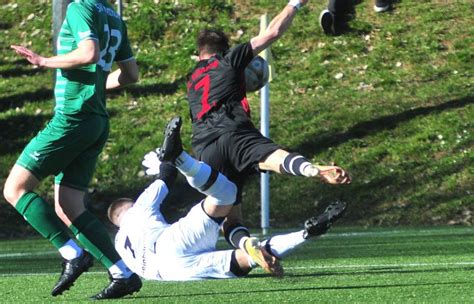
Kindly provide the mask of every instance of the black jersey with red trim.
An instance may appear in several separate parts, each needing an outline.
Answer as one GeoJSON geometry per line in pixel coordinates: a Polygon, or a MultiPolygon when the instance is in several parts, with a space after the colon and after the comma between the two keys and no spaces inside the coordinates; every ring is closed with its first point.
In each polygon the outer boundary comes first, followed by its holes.
{"type": "Polygon", "coordinates": [[[237,45],[222,54],[218,54],[206,60],[200,61],[194,69],[187,83],[188,95],[193,132],[192,143],[194,151],[201,149],[221,135],[230,131],[243,128],[254,128],[250,118],[250,108],[246,97],[245,78],[245,69],[254,56],[250,42],[237,45]]]}

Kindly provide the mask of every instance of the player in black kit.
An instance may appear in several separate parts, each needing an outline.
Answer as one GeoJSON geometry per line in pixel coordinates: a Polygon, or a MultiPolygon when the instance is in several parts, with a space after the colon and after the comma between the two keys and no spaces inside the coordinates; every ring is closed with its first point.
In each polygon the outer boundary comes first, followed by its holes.
{"type": "Polygon", "coordinates": [[[246,42],[230,48],[226,34],[216,30],[204,30],[199,33],[197,40],[199,55],[199,62],[192,72],[188,82],[188,98],[192,121],[192,147],[196,157],[222,173],[237,185],[238,189],[236,204],[224,222],[224,233],[228,242],[235,247],[245,250],[265,269],[273,269],[261,251],[258,240],[250,236],[248,231],[241,223],[241,203],[242,188],[247,176],[263,171],[272,171],[278,173],[318,178],[323,182],[330,184],[350,184],[350,177],[342,168],[335,166],[323,166],[312,164],[300,154],[285,151],[271,140],[265,137],[255,128],[250,118],[250,110],[246,97],[244,70],[253,58],[279,38],[288,29],[300,6],[305,5],[309,0],[291,0],[288,4],[271,22],[266,31],[246,42]]]}

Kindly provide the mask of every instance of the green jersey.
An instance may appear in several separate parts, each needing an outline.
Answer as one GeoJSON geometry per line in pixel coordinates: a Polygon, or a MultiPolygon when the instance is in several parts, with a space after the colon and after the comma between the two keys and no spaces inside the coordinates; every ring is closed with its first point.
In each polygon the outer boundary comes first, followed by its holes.
{"type": "Polygon", "coordinates": [[[76,0],[68,6],[65,19],[63,23],[58,37],[57,46],[58,55],[69,53],[77,48],[80,42],[89,39],[97,40],[100,48],[100,59],[96,64],[92,64],[73,69],[57,69],[56,77],[55,96],[56,103],[55,112],[61,114],[72,115],[82,113],[94,113],[100,115],[107,116],[105,91],[107,78],[114,61],[121,62],[133,59],[133,54],[129,43],[125,24],[107,1],[101,0],[76,0]]]}

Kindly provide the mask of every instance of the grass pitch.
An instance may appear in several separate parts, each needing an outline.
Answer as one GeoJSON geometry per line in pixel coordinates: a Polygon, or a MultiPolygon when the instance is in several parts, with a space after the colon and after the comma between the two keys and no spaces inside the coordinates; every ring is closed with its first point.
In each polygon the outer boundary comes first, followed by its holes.
{"type": "MultiPolygon", "coordinates": [[[[286,273],[283,279],[274,279],[257,268],[248,278],[229,280],[208,280],[188,282],[160,282],[146,281],[140,292],[119,301],[130,301],[140,303],[326,303],[474,303],[474,227],[450,227],[444,228],[363,229],[359,228],[336,228],[323,237],[307,243],[283,261],[286,273]]],[[[73,288],[62,296],[55,298],[48,295],[60,272],[59,256],[46,241],[38,239],[23,240],[0,242],[0,297],[3,303],[54,302],[85,302],[107,284],[107,276],[100,264],[94,266],[90,272],[80,277],[73,288]]]]}

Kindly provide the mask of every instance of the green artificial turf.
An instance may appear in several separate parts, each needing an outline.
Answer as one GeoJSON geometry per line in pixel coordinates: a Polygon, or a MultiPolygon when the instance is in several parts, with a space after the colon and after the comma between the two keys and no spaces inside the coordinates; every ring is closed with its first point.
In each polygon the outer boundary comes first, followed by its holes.
{"type": "MultiPolygon", "coordinates": [[[[472,303],[474,299],[474,228],[458,227],[376,229],[346,228],[335,228],[324,236],[306,243],[282,261],[286,275],[280,279],[271,277],[258,268],[246,278],[223,280],[207,280],[187,282],[169,282],[145,281],[141,291],[119,301],[139,303],[351,303],[472,303]]],[[[101,266],[96,266],[79,278],[74,287],[63,295],[55,298],[48,295],[60,272],[60,258],[46,241],[30,239],[19,241],[0,241],[0,295],[3,303],[58,302],[74,303],[88,301],[88,297],[96,293],[107,284],[107,275],[101,266]]],[[[225,248],[223,241],[218,247],[225,248]]]]}

